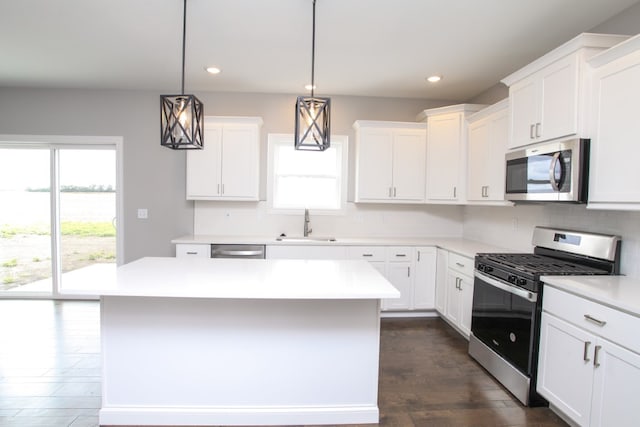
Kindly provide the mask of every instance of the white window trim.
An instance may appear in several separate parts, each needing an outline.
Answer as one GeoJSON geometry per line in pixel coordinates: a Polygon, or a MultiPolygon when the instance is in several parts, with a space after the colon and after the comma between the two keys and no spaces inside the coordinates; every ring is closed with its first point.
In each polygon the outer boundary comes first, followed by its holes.
{"type": "MultiPolygon", "coordinates": [[[[273,148],[275,144],[290,143],[292,147],[294,143],[294,134],[275,134],[269,133],[267,139],[268,143],[267,162],[267,212],[273,214],[279,214],[300,215],[303,209],[298,208],[294,209],[278,208],[273,206],[274,169],[273,148]]],[[[315,215],[345,215],[347,206],[348,162],[348,154],[349,148],[347,135],[331,135],[331,145],[342,145],[341,172],[341,184],[340,207],[337,209],[315,209],[311,208],[309,211],[315,215]]],[[[322,156],[322,153],[317,154],[322,156]]]]}

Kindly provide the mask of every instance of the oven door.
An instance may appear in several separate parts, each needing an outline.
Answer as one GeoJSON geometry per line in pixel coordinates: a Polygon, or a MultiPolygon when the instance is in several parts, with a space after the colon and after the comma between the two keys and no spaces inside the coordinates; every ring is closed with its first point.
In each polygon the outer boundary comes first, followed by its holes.
{"type": "Polygon", "coordinates": [[[472,309],[472,331],[473,335],[527,376],[531,376],[534,368],[535,344],[537,316],[536,311],[537,294],[475,271],[474,290],[472,309]]]}

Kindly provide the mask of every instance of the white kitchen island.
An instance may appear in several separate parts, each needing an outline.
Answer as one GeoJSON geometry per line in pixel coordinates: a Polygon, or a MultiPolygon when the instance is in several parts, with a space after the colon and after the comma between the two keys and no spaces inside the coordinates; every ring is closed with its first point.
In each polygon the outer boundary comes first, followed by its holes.
{"type": "Polygon", "coordinates": [[[84,282],[81,288],[68,291],[100,296],[103,371],[102,406],[99,417],[101,425],[234,425],[375,423],[380,419],[377,404],[380,322],[379,299],[399,297],[399,292],[366,261],[242,260],[163,258],[144,258],[84,282]]]}

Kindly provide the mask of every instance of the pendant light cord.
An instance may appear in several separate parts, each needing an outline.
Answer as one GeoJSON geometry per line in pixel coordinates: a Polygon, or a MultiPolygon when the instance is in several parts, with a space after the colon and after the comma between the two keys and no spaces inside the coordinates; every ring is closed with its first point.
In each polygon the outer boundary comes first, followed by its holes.
{"type": "Polygon", "coordinates": [[[185,57],[186,35],[186,20],[187,4],[187,0],[184,0],[183,13],[183,22],[182,45],[182,67],[181,90],[181,94],[184,95],[185,77],[185,57]]]}
{"type": "Polygon", "coordinates": [[[313,0],[313,11],[312,34],[312,57],[311,84],[311,97],[314,98],[315,81],[314,83],[315,59],[315,34],[316,12],[316,0],[313,0]]]}

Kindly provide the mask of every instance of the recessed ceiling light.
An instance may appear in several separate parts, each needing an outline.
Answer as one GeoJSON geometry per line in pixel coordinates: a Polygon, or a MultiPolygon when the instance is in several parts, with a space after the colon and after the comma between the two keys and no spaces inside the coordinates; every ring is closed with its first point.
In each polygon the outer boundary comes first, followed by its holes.
{"type": "Polygon", "coordinates": [[[308,90],[313,90],[311,89],[315,90],[316,89],[316,85],[307,84],[306,86],[305,84],[305,89],[308,90]]]}
{"type": "Polygon", "coordinates": [[[221,69],[216,67],[207,67],[206,70],[208,73],[213,74],[219,74],[221,71],[221,69]]]}
{"type": "Polygon", "coordinates": [[[427,76],[426,80],[431,83],[435,83],[440,81],[442,78],[442,76],[438,75],[433,75],[428,77],[427,76]]]}

